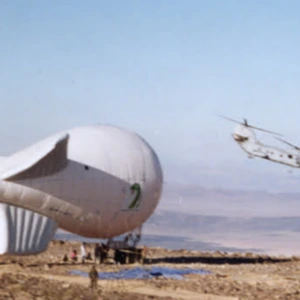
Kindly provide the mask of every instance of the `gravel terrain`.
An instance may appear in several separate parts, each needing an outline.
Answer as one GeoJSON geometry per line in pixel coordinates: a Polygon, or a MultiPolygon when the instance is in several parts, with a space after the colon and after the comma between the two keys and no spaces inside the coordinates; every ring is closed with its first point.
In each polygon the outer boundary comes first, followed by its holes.
{"type": "Polygon", "coordinates": [[[75,299],[142,299],[202,299],[206,300],[261,299],[300,299],[300,257],[276,257],[247,253],[203,252],[180,250],[169,250],[161,248],[149,248],[143,265],[136,264],[128,265],[116,265],[111,258],[105,265],[96,265],[99,272],[115,271],[128,268],[139,267],[147,268],[154,265],[176,268],[186,267],[211,271],[209,275],[198,275],[194,274],[186,275],[184,280],[178,280],[159,277],[152,279],[107,280],[99,279],[97,291],[92,291],[89,287],[89,279],[79,275],[70,275],[70,270],[80,270],[86,272],[90,270],[92,263],[81,264],[62,261],[63,256],[70,253],[72,249],[79,249],[80,245],[78,242],[69,242],[53,241],[46,252],[32,256],[0,256],[0,299],[26,300],[31,299],[41,300],[52,299],[60,300],[75,299]]]}

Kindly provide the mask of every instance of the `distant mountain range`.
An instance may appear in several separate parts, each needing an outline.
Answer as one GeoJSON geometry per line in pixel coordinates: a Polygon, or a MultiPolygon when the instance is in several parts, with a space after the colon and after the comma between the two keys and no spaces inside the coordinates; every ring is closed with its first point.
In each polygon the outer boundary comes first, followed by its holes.
{"type": "Polygon", "coordinates": [[[300,193],[271,193],[264,191],[238,190],[234,190],[218,188],[205,188],[195,184],[169,183],[164,185],[162,198],[158,207],[158,210],[179,212],[188,214],[199,215],[238,217],[282,217],[300,217],[300,193]]]}
{"type": "MultiPolygon", "coordinates": [[[[275,254],[279,253],[291,255],[295,254],[300,255],[300,194],[294,193],[269,193],[265,191],[250,191],[208,188],[204,188],[194,184],[171,183],[165,185],[162,199],[157,209],[143,226],[143,233],[142,244],[178,249],[184,248],[193,250],[248,251],[266,252],[275,254]]],[[[59,230],[55,238],[66,239],[89,240],[59,230]]]]}
{"type": "Polygon", "coordinates": [[[280,232],[284,231],[295,232],[300,232],[300,217],[254,217],[250,218],[236,217],[208,216],[202,215],[189,214],[178,212],[162,211],[158,211],[144,225],[147,230],[153,234],[155,233],[170,234],[171,231],[176,235],[195,236],[197,233],[202,234],[213,234],[218,233],[220,234],[230,232],[230,233],[263,232],[280,232]]]}

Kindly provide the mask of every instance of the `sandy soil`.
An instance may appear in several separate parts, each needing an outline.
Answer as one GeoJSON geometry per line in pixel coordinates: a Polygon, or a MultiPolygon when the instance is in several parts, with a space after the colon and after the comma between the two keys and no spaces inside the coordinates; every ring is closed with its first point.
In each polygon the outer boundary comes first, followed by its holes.
{"type": "MultiPolygon", "coordinates": [[[[147,268],[151,265],[169,266],[175,268],[183,267],[200,268],[212,271],[211,275],[188,275],[185,280],[173,280],[159,277],[155,279],[144,280],[98,280],[98,291],[92,292],[89,287],[89,279],[74,275],[69,275],[69,270],[80,270],[88,272],[91,267],[91,263],[84,264],[67,262],[63,264],[62,260],[63,254],[69,254],[72,248],[79,249],[79,242],[62,243],[54,240],[46,252],[33,256],[16,257],[0,256],[0,299],[26,300],[31,299],[43,300],[50,299],[62,300],[73,299],[120,299],[124,300],[141,299],[200,299],[209,300],[258,299],[300,299],[300,258],[294,257],[273,257],[247,253],[243,254],[233,253],[223,253],[219,252],[209,253],[181,250],[174,251],[158,248],[148,249],[147,256],[143,267],[147,268]]],[[[136,267],[137,265],[118,266],[112,263],[99,266],[97,266],[98,271],[115,271],[125,268],[136,267]]]]}

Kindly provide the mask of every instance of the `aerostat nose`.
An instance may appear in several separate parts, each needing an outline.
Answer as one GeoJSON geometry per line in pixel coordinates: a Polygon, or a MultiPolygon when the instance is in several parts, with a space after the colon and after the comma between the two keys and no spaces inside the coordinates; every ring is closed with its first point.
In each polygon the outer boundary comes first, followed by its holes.
{"type": "Polygon", "coordinates": [[[255,140],[255,134],[253,130],[244,125],[239,124],[235,129],[232,135],[234,139],[236,142],[241,143],[250,140],[255,140]]]}

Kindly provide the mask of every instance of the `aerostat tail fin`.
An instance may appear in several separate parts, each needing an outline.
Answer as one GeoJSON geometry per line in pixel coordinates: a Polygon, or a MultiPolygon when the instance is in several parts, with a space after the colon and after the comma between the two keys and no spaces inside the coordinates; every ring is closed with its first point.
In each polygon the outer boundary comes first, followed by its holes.
{"type": "Polygon", "coordinates": [[[64,134],[43,141],[28,148],[9,157],[7,157],[3,163],[3,170],[1,176],[3,180],[10,181],[14,181],[27,179],[31,179],[44,176],[49,176],[65,168],[68,162],[67,157],[67,149],[69,137],[68,134],[64,134]]]}

